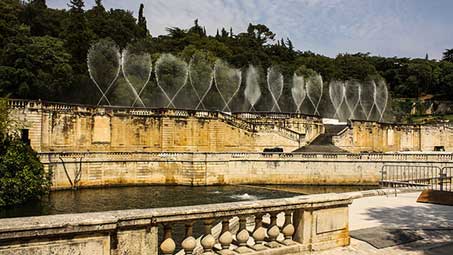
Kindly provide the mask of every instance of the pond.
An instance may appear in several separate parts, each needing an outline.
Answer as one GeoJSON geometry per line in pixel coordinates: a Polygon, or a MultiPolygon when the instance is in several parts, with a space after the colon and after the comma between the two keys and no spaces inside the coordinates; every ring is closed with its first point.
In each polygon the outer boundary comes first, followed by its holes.
{"type": "Polygon", "coordinates": [[[179,186],[142,186],[97,188],[83,189],[76,191],[68,190],[58,191],[54,191],[40,201],[33,201],[23,205],[10,208],[6,208],[0,209],[0,218],[76,213],[118,210],[169,207],[231,202],[263,199],[267,199],[289,197],[305,194],[310,194],[334,192],[344,192],[375,188],[377,187],[337,186],[315,186],[293,185],[264,185],[260,186],[238,185],[232,186],[213,186],[201,187],[179,186]]]}

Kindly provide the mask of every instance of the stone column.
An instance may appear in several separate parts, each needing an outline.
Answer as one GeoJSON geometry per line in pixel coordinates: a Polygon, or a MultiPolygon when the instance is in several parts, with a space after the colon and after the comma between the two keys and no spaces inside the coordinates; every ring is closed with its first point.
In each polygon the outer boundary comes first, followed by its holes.
{"type": "Polygon", "coordinates": [[[311,250],[312,236],[314,222],[313,215],[313,211],[312,209],[308,210],[300,209],[294,212],[293,218],[293,222],[295,229],[294,237],[294,241],[298,242],[305,246],[307,250],[311,250]]]}

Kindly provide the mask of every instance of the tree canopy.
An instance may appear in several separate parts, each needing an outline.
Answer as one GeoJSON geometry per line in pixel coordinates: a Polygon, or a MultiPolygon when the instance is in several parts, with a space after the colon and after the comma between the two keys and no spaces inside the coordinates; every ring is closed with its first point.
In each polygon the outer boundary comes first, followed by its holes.
{"type": "MultiPolygon", "coordinates": [[[[353,79],[364,80],[381,75],[385,79],[393,97],[417,97],[427,94],[432,94],[439,98],[453,100],[453,49],[446,49],[442,60],[432,60],[428,56],[418,59],[373,56],[368,53],[340,54],[333,58],[314,53],[306,49],[297,49],[289,38],[280,38],[264,24],[249,24],[247,31],[235,32],[229,27],[218,28],[216,35],[208,35],[203,25],[196,20],[185,28],[173,27],[167,29],[167,34],[154,37],[148,28],[152,28],[152,24],[147,23],[144,14],[144,5],[137,6],[137,19],[132,11],[119,9],[106,9],[101,0],[96,0],[94,6],[86,8],[84,0],[68,0],[68,7],[65,11],[49,8],[44,0],[34,0],[27,2],[16,0],[1,0],[0,5],[0,96],[11,95],[11,97],[64,101],[80,103],[96,103],[100,96],[96,92],[88,95],[82,91],[93,90],[93,85],[89,77],[86,62],[87,52],[91,44],[105,38],[112,40],[123,49],[130,43],[138,45],[153,56],[160,53],[170,53],[184,57],[188,61],[189,56],[197,52],[208,52],[210,56],[221,59],[238,68],[243,68],[251,64],[259,66],[264,70],[273,65],[278,66],[285,76],[285,87],[290,86],[292,73],[302,66],[313,70],[321,74],[324,81],[353,79]]],[[[425,52],[419,54],[424,57],[425,52]]],[[[287,89],[283,93],[290,93],[287,89]]]]}

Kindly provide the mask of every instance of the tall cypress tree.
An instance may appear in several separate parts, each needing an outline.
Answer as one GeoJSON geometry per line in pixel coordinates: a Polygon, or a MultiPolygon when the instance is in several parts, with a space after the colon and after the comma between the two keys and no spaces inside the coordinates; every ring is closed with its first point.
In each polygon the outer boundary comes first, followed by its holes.
{"type": "Polygon", "coordinates": [[[288,38],[287,37],[286,44],[288,45],[288,49],[292,52],[294,49],[294,47],[292,41],[288,38]]]}
{"type": "Polygon", "coordinates": [[[146,37],[149,33],[147,28],[147,24],[146,19],[144,16],[144,3],[140,4],[138,18],[138,25],[141,31],[141,35],[142,37],[146,37]]]}

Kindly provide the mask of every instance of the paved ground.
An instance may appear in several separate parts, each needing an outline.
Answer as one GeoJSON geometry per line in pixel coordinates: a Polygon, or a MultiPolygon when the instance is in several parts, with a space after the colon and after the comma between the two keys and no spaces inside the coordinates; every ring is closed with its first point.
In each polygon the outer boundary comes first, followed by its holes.
{"type": "Polygon", "coordinates": [[[446,206],[420,203],[416,203],[416,199],[420,193],[408,193],[389,196],[381,196],[356,199],[350,207],[350,230],[354,230],[375,227],[380,227],[416,230],[416,234],[424,238],[421,240],[381,249],[377,249],[365,242],[352,238],[350,247],[339,248],[327,251],[312,253],[318,255],[354,255],[377,254],[381,255],[402,254],[453,255],[453,206],[446,206]]]}

